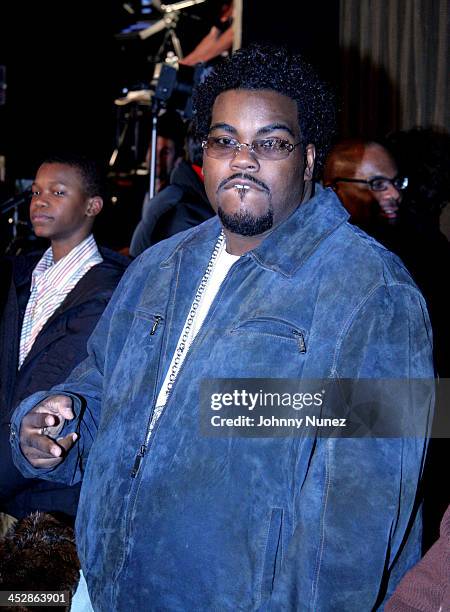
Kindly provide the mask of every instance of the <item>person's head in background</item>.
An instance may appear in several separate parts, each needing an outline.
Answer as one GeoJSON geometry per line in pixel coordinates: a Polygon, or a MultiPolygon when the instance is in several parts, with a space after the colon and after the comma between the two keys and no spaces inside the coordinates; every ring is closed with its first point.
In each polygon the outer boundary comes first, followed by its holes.
{"type": "Polygon", "coordinates": [[[202,139],[196,135],[192,123],[190,123],[188,127],[187,132],[185,143],[185,154],[187,159],[192,165],[196,167],[197,171],[201,171],[203,163],[203,154],[202,139]]]}
{"type": "MultiPolygon", "coordinates": [[[[159,117],[157,128],[156,159],[156,190],[159,191],[169,183],[171,173],[177,164],[183,156],[183,149],[186,131],[184,123],[177,111],[169,110],[159,117]]],[[[150,158],[151,150],[149,147],[148,154],[148,164],[150,165],[150,158]]]]}
{"type": "Polygon", "coordinates": [[[215,3],[216,8],[218,16],[218,21],[222,23],[229,23],[232,18],[233,14],[233,10],[234,0],[220,0],[215,3]]]}
{"type": "Polygon", "coordinates": [[[323,176],[323,183],[325,187],[331,187],[335,192],[351,216],[350,221],[368,231],[372,228],[384,224],[395,224],[398,218],[399,208],[402,198],[402,193],[407,184],[406,180],[400,176],[394,159],[387,149],[375,142],[358,139],[349,139],[340,142],[333,147],[326,161],[323,176]]]}
{"type": "Polygon", "coordinates": [[[82,156],[67,154],[46,157],[38,169],[32,187],[32,196],[30,206],[30,217],[36,237],[50,239],[55,262],[66,255],[92,233],[94,220],[103,207],[104,181],[101,173],[96,163],[82,156]]]}
{"type": "Polygon", "coordinates": [[[385,144],[396,160],[401,173],[408,176],[409,182],[404,201],[404,210],[438,225],[440,214],[450,200],[450,135],[431,128],[416,128],[411,130],[394,132],[387,136],[385,144]]]}

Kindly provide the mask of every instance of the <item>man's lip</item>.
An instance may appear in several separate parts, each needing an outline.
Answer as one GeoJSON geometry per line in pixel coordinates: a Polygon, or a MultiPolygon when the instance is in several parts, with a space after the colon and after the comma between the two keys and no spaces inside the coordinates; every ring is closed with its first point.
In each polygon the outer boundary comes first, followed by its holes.
{"type": "Polygon", "coordinates": [[[395,204],[390,204],[392,205],[381,206],[381,214],[386,217],[391,218],[398,216],[399,206],[395,204]]]}
{"type": "Polygon", "coordinates": [[[237,178],[231,180],[225,184],[223,188],[226,190],[232,189],[239,185],[246,187],[255,189],[261,191],[267,191],[254,182],[243,179],[237,179],[237,178]]]}
{"type": "Polygon", "coordinates": [[[39,213],[35,214],[32,214],[31,216],[31,220],[32,222],[43,221],[47,221],[52,219],[52,217],[51,216],[39,213]]]}

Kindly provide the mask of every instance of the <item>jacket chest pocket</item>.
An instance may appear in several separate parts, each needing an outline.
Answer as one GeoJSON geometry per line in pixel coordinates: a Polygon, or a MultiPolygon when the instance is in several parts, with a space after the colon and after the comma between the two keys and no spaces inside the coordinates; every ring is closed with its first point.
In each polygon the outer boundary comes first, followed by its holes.
{"type": "Polygon", "coordinates": [[[159,349],[162,339],[164,322],[163,315],[156,313],[149,313],[137,311],[129,329],[126,340],[113,366],[108,389],[110,395],[126,399],[129,404],[136,395],[144,389],[149,403],[153,390],[152,386],[156,377],[159,355],[159,349]]]}
{"type": "Polygon", "coordinates": [[[246,372],[246,376],[265,376],[286,378],[298,376],[301,372],[308,351],[306,331],[297,325],[284,320],[272,318],[255,318],[241,322],[229,331],[231,342],[231,349],[235,357],[245,361],[250,371],[246,372]]]}
{"type": "Polygon", "coordinates": [[[137,351],[152,349],[158,344],[161,339],[163,330],[164,320],[163,315],[156,313],[149,313],[137,310],[135,314],[128,333],[124,348],[127,347],[127,357],[128,359],[137,351]]]}

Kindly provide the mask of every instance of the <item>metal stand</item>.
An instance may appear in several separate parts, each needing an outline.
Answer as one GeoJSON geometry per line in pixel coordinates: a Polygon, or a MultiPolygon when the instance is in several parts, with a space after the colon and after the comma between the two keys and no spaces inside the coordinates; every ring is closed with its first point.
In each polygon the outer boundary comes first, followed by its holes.
{"type": "Polygon", "coordinates": [[[128,131],[129,124],[129,120],[130,114],[129,116],[129,112],[125,117],[126,122],[120,133],[117,138],[117,142],[116,147],[113,152],[110,158],[109,163],[109,167],[112,168],[115,164],[120,150],[122,146],[128,131]]]}
{"type": "Polygon", "coordinates": [[[29,202],[31,195],[31,189],[27,189],[19,194],[10,198],[4,202],[0,204],[0,214],[4,214],[10,210],[16,208],[22,204],[29,202]]]}
{"type": "Polygon", "coordinates": [[[157,134],[157,126],[158,116],[159,110],[154,109],[152,116],[152,122],[151,143],[150,166],[149,170],[150,172],[149,196],[149,200],[153,198],[155,194],[156,180],[156,156],[157,134]]]}
{"type": "Polygon", "coordinates": [[[198,4],[204,3],[207,0],[184,0],[170,5],[161,4],[158,8],[163,13],[163,17],[159,21],[147,28],[139,32],[139,37],[144,40],[161,31],[167,29],[166,33],[164,46],[170,37],[176,55],[181,59],[183,56],[180,42],[175,31],[179,16],[181,10],[198,4]]]}
{"type": "Polygon", "coordinates": [[[0,214],[4,214],[12,210],[12,216],[9,217],[8,221],[11,227],[11,231],[12,237],[5,250],[5,254],[15,254],[14,246],[24,237],[20,235],[20,228],[25,229],[29,232],[27,223],[19,219],[19,206],[29,203],[31,195],[31,189],[28,189],[23,192],[10,198],[4,202],[0,204],[0,214]]]}
{"type": "MultiPolygon", "coordinates": [[[[161,4],[155,0],[154,5],[163,15],[161,19],[149,27],[139,32],[139,37],[144,40],[166,29],[162,43],[156,55],[155,68],[152,81],[157,83],[155,92],[142,90],[134,92],[128,92],[126,97],[114,101],[119,107],[132,102],[151,104],[152,122],[149,173],[149,199],[153,198],[155,194],[156,182],[156,158],[158,118],[162,109],[164,109],[176,85],[176,69],[178,69],[178,60],[183,58],[183,51],[176,30],[181,10],[204,2],[207,0],[185,0],[169,5],[161,4]],[[172,73],[164,72],[164,67],[172,66],[172,73]],[[165,54],[165,60],[161,60],[165,54]]],[[[117,138],[117,143],[109,162],[110,169],[114,166],[120,149],[124,142],[128,127],[128,121],[117,138]]]]}

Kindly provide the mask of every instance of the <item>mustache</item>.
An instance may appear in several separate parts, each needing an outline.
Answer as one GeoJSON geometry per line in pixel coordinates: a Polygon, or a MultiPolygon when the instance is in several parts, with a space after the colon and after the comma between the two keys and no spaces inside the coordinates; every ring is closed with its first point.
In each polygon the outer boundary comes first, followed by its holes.
{"type": "Polygon", "coordinates": [[[218,191],[222,188],[228,183],[236,179],[241,179],[249,181],[254,183],[269,193],[270,193],[270,189],[266,184],[255,177],[249,174],[241,173],[236,173],[228,177],[220,182],[217,191],[218,191]]]}

